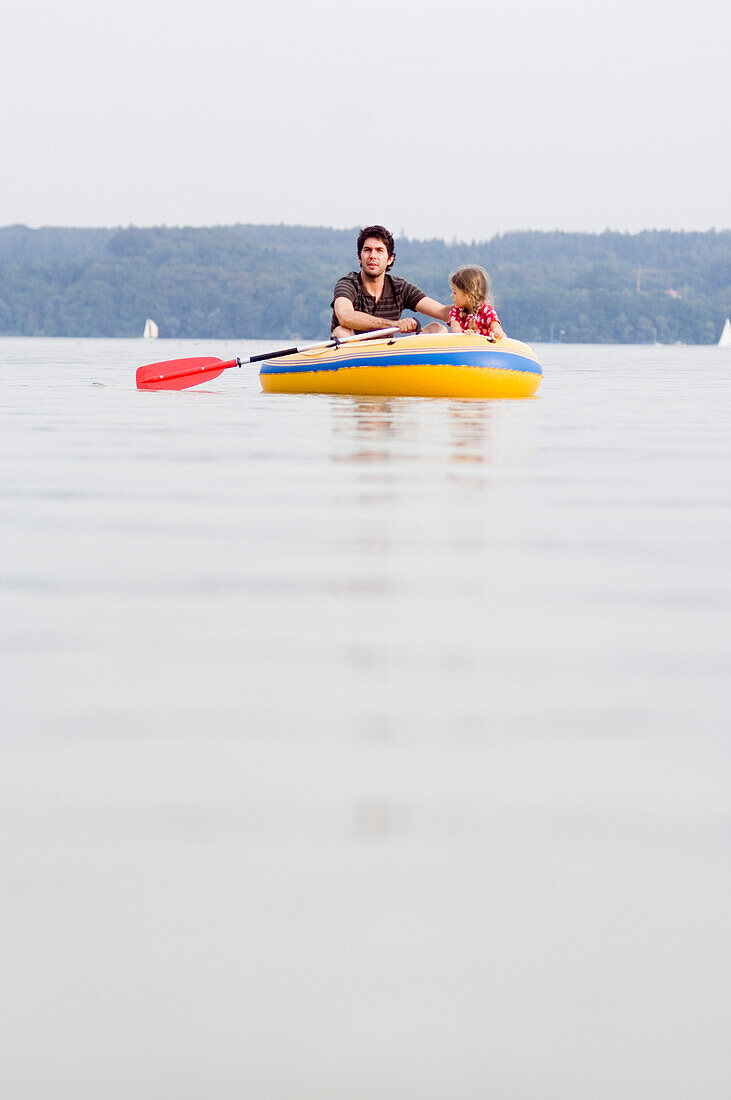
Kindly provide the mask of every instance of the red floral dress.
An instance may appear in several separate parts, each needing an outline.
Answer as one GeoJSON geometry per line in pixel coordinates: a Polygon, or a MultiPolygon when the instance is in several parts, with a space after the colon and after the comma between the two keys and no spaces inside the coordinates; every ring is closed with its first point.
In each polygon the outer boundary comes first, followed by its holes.
{"type": "Polygon", "coordinates": [[[454,305],[450,311],[449,318],[450,322],[454,320],[459,323],[462,331],[473,331],[471,324],[474,320],[474,331],[485,336],[490,336],[490,325],[496,322],[500,323],[497,315],[492,306],[485,302],[480,306],[475,315],[469,312],[466,308],[460,309],[454,305]]]}

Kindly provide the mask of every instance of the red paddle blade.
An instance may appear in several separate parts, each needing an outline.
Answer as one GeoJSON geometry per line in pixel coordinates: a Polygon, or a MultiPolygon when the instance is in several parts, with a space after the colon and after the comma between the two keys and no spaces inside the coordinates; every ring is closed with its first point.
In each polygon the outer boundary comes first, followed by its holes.
{"type": "Polygon", "coordinates": [[[182,390],[216,378],[228,367],[236,365],[236,360],[225,362],[218,358],[210,357],[187,358],[150,364],[142,366],[136,371],[136,384],[138,389],[155,390],[182,390]]]}

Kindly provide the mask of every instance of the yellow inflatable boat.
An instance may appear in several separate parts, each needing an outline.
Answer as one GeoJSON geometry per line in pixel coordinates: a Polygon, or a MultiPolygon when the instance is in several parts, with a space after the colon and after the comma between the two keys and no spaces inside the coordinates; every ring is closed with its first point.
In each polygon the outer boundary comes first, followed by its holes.
{"type": "Polygon", "coordinates": [[[525,398],[534,396],[542,380],[542,369],[534,352],[527,344],[505,337],[495,343],[478,334],[421,334],[347,342],[335,347],[317,348],[264,361],[260,369],[261,386],[265,392],[469,398],[525,398]]]}

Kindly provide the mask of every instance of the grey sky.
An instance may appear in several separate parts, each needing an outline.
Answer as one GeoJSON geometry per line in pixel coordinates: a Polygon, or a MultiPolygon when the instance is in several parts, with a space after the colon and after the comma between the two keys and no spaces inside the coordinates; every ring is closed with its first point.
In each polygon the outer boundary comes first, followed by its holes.
{"type": "Polygon", "coordinates": [[[731,143],[729,139],[731,8],[727,0],[614,0],[511,1],[461,4],[371,2],[367,10],[330,0],[257,2],[220,0],[122,0],[112,8],[77,0],[9,0],[0,45],[0,224],[63,225],[278,223],[348,226],[379,220],[412,237],[481,238],[514,228],[583,230],[696,229],[731,226],[731,143]]]}

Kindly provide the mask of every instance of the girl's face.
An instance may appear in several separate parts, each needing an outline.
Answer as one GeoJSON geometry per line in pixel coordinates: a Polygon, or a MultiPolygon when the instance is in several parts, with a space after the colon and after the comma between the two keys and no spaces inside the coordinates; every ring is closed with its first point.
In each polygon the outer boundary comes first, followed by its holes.
{"type": "Polygon", "coordinates": [[[459,309],[469,308],[469,302],[465,292],[456,287],[454,284],[450,284],[451,290],[451,295],[454,305],[459,309]]]}

